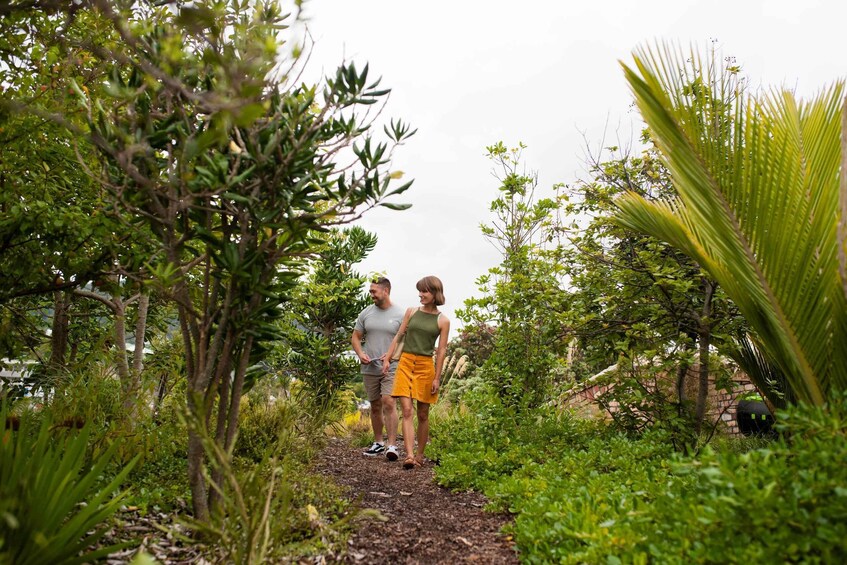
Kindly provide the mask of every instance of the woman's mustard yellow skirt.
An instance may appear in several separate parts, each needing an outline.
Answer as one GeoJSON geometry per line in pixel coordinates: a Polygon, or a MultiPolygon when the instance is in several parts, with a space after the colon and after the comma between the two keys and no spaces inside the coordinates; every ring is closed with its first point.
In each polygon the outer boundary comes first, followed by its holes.
{"type": "Polygon", "coordinates": [[[391,396],[396,397],[408,397],[431,405],[437,401],[438,395],[432,393],[432,384],[435,378],[435,367],[432,355],[420,355],[412,353],[402,352],[395,374],[395,379],[391,396]]]}

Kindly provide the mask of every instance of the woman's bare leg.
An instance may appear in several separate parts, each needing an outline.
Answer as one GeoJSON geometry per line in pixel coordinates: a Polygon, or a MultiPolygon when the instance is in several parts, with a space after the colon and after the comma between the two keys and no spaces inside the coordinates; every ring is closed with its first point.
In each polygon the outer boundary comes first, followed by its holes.
{"type": "Polygon", "coordinates": [[[407,457],[412,457],[414,453],[414,412],[411,398],[407,397],[400,397],[403,419],[402,424],[404,444],[407,457]]]}
{"type": "Polygon", "coordinates": [[[430,405],[426,403],[418,401],[417,404],[417,418],[418,430],[417,428],[418,443],[416,457],[419,461],[423,461],[424,451],[428,441],[429,429],[429,413],[430,405]]]}

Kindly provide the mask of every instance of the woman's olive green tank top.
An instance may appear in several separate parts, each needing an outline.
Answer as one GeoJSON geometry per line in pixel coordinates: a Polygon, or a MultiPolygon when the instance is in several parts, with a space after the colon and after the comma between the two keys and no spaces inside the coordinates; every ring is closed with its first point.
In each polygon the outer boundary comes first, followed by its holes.
{"type": "Polygon", "coordinates": [[[409,319],[405,339],[405,343],[403,351],[420,355],[432,355],[435,348],[435,343],[440,333],[438,326],[438,320],[440,313],[427,313],[420,310],[416,310],[409,319]]]}

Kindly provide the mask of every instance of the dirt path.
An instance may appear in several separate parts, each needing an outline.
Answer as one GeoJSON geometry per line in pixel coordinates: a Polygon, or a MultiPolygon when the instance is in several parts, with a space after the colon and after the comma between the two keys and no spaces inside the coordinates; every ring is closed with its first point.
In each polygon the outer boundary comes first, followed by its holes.
{"type": "Polygon", "coordinates": [[[362,447],[352,447],[342,439],[332,439],[316,467],[319,472],[330,477],[337,483],[346,487],[351,501],[360,498],[358,506],[377,510],[386,520],[368,519],[362,521],[358,531],[350,538],[347,554],[340,558],[341,562],[374,564],[403,563],[519,563],[511,544],[499,531],[507,521],[507,517],[483,512],[485,498],[475,493],[454,493],[433,484],[433,463],[428,459],[423,467],[411,470],[402,469],[403,454],[398,462],[389,462],[383,457],[370,458],[362,456],[362,447]]]}

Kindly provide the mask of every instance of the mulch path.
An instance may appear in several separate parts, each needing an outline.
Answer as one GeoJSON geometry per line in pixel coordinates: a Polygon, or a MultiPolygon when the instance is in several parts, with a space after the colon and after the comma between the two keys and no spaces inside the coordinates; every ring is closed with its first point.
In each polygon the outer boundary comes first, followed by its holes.
{"type": "Polygon", "coordinates": [[[378,517],[360,520],[358,530],[351,536],[346,553],[335,558],[336,562],[377,564],[416,563],[519,563],[511,541],[499,531],[509,520],[507,516],[484,512],[485,498],[476,492],[452,492],[436,485],[433,480],[433,462],[427,459],[422,467],[409,470],[402,469],[403,452],[397,462],[389,462],[383,457],[370,458],[362,455],[363,448],[352,446],[344,439],[332,439],[316,464],[316,470],[346,488],[349,497],[362,509],[378,510],[378,517]]]}
{"type": "Polygon", "coordinates": [[[210,549],[190,538],[190,533],[178,520],[179,513],[151,512],[147,514],[140,513],[136,508],[122,508],[115,516],[113,528],[108,531],[99,546],[131,541],[130,547],[110,554],[105,561],[108,565],[125,565],[132,562],[136,555],[142,551],[153,557],[157,562],[166,565],[212,565],[208,558],[210,549]]]}
{"type": "MultiPolygon", "coordinates": [[[[299,563],[426,564],[451,563],[518,564],[512,541],[499,531],[509,520],[508,516],[484,512],[485,497],[475,492],[452,492],[435,484],[433,478],[434,461],[427,459],[422,467],[404,471],[402,464],[405,454],[401,451],[399,461],[390,462],[382,456],[371,458],[362,456],[363,448],[350,445],[346,439],[332,438],[314,465],[316,471],[344,488],[359,513],[354,523],[356,530],[350,538],[345,551],[295,560],[299,563]]],[[[208,548],[190,539],[188,531],[177,520],[178,512],[141,514],[134,508],[124,508],[116,515],[114,527],[107,533],[100,546],[133,539],[131,547],[111,554],[105,561],[110,565],[126,565],[142,549],[164,565],[209,565],[216,560],[208,548]]]]}

